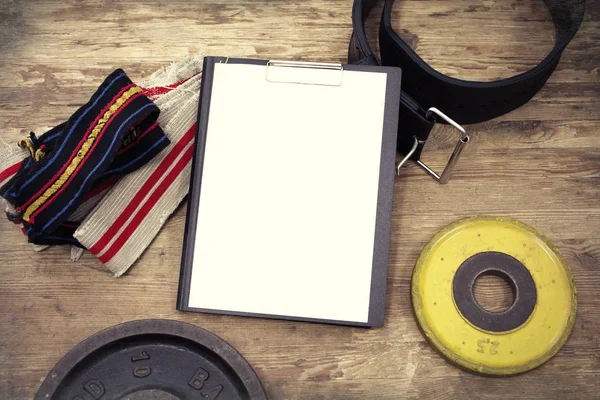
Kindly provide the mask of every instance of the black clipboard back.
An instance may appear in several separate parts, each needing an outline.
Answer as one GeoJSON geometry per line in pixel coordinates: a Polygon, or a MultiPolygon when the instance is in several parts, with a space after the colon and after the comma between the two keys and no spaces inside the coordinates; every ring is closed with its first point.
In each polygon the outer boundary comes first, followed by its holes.
{"type": "MultiPolygon", "coordinates": [[[[218,57],[205,57],[198,115],[198,121],[187,211],[177,304],[177,310],[271,318],[367,327],[380,327],[384,323],[387,271],[391,225],[397,132],[398,128],[401,79],[401,69],[393,67],[364,66],[356,65],[340,65],[342,71],[356,71],[384,73],[386,77],[383,123],[377,194],[369,301],[367,321],[358,321],[328,318],[314,318],[302,316],[196,307],[189,307],[191,282],[198,225],[203,222],[198,220],[202,189],[202,181],[206,150],[215,70],[215,65],[221,63],[267,66],[271,65],[269,61],[218,57]]],[[[227,288],[228,282],[206,282],[206,285],[222,285],[227,288]]],[[[328,84],[335,84],[335,76],[331,75],[327,78],[328,84]]],[[[372,101],[368,98],[357,98],[356,101],[363,102],[372,101]]],[[[348,118],[360,118],[360,115],[349,115],[348,118]]],[[[230,279],[237,279],[234,275],[230,279]]]]}

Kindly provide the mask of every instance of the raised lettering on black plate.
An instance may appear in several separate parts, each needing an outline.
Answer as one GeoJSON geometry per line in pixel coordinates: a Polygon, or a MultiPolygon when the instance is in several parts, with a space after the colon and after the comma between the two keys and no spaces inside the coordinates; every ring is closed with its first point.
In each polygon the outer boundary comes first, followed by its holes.
{"type": "Polygon", "coordinates": [[[136,367],[133,371],[134,376],[138,377],[139,378],[144,378],[150,375],[151,373],[151,368],[148,366],[139,366],[141,367],[136,367]]]}
{"type": "Polygon", "coordinates": [[[151,359],[150,358],[150,356],[144,351],[142,351],[140,355],[131,357],[131,361],[134,362],[151,359]]]}
{"type": "Polygon", "coordinates": [[[98,400],[99,399],[104,395],[105,391],[105,389],[101,381],[95,379],[91,379],[83,386],[84,390],[90,394],[94,400],[98,400]]]}
{"type": "Polygon", "coordinates": [[[189,385],[190,386],[197,390],[201,389],[203,387],[204,383],[208,378],[209,376],[208,372],[201,368],[198,368],[194,375],[193,375],[188,383],[189,385]]]}
{"type": "Polygon", "coordinates": [[[223,386],[221,385],[217,385],[212,387],[201,392],[201,394],[205,399],[214,400],[219,395],[223,388],[223,386]]]}

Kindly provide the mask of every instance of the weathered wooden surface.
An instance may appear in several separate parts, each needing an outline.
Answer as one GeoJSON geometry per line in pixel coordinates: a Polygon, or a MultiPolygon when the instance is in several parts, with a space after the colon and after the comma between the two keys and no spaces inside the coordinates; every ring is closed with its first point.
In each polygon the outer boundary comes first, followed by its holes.
{"type": "MultiPolygon", "coordinates": [[[[181,206],[136,265],[123,278],[113,279],[96,259],[87,253],[79,263],[71,263],[67,248],[54,247],[42,253],[33,253],[17,228],[2,218],[0,225],[0,399],[30,399],[56,361],[80,340],[110,325],[141,318],[170,318],[191,322],[214,332],[234,345],[253,365],[272,399],[335,398],[339,399],[420,398],[595,398],[600,397],[600,113],[598,105],[600,98],[600,4],[590,0],[584,24],[544,89],[522,108],[494,120],[469,127],[473,139],[449,185],[439,185],[411,164],[396,182],[385,328],[370,330],[268,320],[175,312],[175,304],[185,212],[181,206]],[[542,367],[520,376],[504,379],[483,378],[457,369],[436,353],[420,333],[410,309],[410,274],[421,248],[434,233],[448,223],[473,214],[510,215],[534,226],[550,237],[569,261],[578,290],[579,309],[573,334],[559,354],[542,367]]],[[[344,61],[351,28],[351,1],[132,1],[4,1],[0,2],[0,139],[10,143],[31,130],[40,132],[63,121],[90,96],[102,79],[118,66],[126,70],[135,81],[160,67],[193,52],[254,58],[344,61]]],[[[553,25],[541,0],[502,1],[404,0],[394,6],[396,28],[432,66],[453,76],[481,80],[507,77],[534,65],[550,50],[554,37],[553,25]]],[[[443,129],[429,147],[425,160],[440,166],[452,148],[453,133],[443,129]]],[[[503,293],[483,284],[483,292],[500,301],[503,293]]],[[[373,37],[376,31],[373,24],[368,33],[373,37]]]]}

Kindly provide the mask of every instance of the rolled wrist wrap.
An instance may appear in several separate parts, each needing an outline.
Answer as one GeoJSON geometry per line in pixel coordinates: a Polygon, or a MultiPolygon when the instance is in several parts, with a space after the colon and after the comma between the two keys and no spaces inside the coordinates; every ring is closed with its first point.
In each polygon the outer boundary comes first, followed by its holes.
{"type": "Polygon", "coordinates": [[[89,197],[115,183],[118,178],[134,171],[145,164],[171,143],[158,124],[159,109],[143,92],[141,88],[133,83],[122,70],[118,69],[109,75],[87,103],[76,111],[68,120],[38,137],[33,133],[19,142],[19,146],[30,154],[25,159],[10,166],[8,172],[2,171],[5,175],[13,174],[0,189],[0,194],[10,205],[9,219],[22,225],[30,242],[37,244],[79,244],[72,234],[80,224],[69,220],[70,215],[89,197]]]}

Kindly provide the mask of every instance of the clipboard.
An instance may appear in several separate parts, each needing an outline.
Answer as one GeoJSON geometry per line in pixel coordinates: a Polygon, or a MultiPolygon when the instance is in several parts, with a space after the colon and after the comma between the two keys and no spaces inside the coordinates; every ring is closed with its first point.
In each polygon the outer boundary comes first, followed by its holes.
{"type": "Polygon", "coordinates": [[[401,75],[400,68],[207,57],[204,64],[177,302],[177,310],[370,327],[383,326],[392,206],[401,75]]]}

